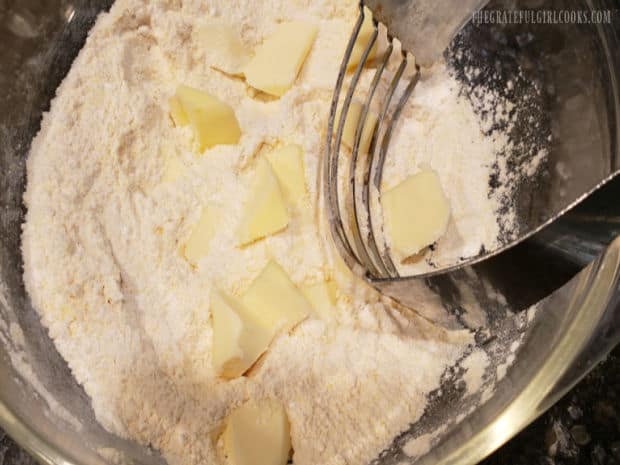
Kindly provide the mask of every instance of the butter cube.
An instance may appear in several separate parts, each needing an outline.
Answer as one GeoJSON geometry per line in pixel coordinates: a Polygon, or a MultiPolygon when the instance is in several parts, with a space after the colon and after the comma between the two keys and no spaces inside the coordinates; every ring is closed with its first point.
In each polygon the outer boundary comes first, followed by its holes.
{"type": "Polygon", "coordinates": [[[336,304],[337,300],[337,288],[335,282],[330,280],[314,284],[304,285],[301,289],[304,295],[311,304],[314,309],[316,314],[324,321],[329,321],[333,315],[333,308],[336,304]]]}
{"type": "MultiPolygon", "coordinates": [[[[367,7],[364,7],[364,12],[365,16],[357,39],[354,45],[347,70],[353,70],[360,62],[364,52],[370,41],[375,31],[373,20],[372,13],[367,7]]],[[[376,55],[378,41],[375,42],[368,56],[368,60],[372,60],[376,55]]]]}
{"type": "Polygon", "coordinates": [[[243,70],[249,61],[250,55],[240,39],[240,34],[229,25],[213,21],[211,21],[197,28],[196,32],[198,41],[204,44],[207,63],[213,68],[233,76],[238,76],[243,74],[243,70]]]}
{"type": "Polygon", "coordinates": [[[312,306],[290,279],[284,270],[275,261],[270,261],[244,294],[241,299],[243,303],[256,318],[261,320],[262,324],[276,332],[289,330],[307,317],[312,313],[312,306]]]}
{"type": "Polygon", "coordinates": [[[211,296],[211,311],[213,323],[212,364],[217,374],[228,379],[239,377],[245,373],[267,349],[274,335],[274,331],[266,326],[239,301],[216,290],[211,296]]]}
{"type": "Polygon", "coordinates": [[[258,402],[250,401],[233,411],[228,418],[223,435],[224,449],[231,465],[285,465],[288,461],[291,449],[290,428],[285,409],[280,403],[274,400],[263,400],[258,402]]]}
{"type": "Polygon", "coordinates": [[[177,96],[193,130],[200,152],[218,145],[233,145],[238,143],[241,136],[241,131],[233,109],[228,104],[205,92],[185,86],[180,86],[177,90],[177,96]]]}
{"type": "Polygon", "coordinates": [[[316,26],[304,22],[294,21],[280,24],[275,33],[264,41],[257,49],[253,58],[246,67],[244,72],[248,84],[254,88],[277,97],[284,95],[291,87],[295,81],[315,40],[318,31],[316,26]]]}
{"type": "Polygon", "coordinates": [[[238,237],[240,245],[245,245],[267,236],[278,232],[286,228],[289,221],[289,217],[278,180],[270,165],[265,159],[261,158],[258,163],[254,187],[245,208],[245,212],[238,231],[238,237]]]}
{"type": "Polygon", "coordinates": [[[189,120],[184,108],[180,100],[177,96],[174,96],[169,99],[170,114],[176,127],[180,127],[185,126],[189,124],[189,120]]]}
{"type": "Polygon", "coordinates": [[[215,291],[212,296],[211,307],[213,322],[213,345],[212,352],[214,369],[221,376],[229,379],[240,376],[247,371],[266,350],[278,333],[289,330],[308,316],[312,311],[311,305],[290,280],[282,268],[272,260],[252,283],[240,300],[215,291]]]}
{"type": "Polygon", "coordinates": [[[190,236],[184,248],[184,256],[193,266],[197,266],[201,259],[208,254],[209,248],[209,244],[215,234],[217,218],[212,208],[207,206],[203,208],[201,216],[198,222],[193,228],[190,236]]]}
{"type": "Polygon", "coordinates": [[[306,194],[306,186],[303,153],[303,149],[298,145],[288,145],[270,152],[266,157],[278,179],[286,197],[292,202],[298,204],[302,201],[306,194]]]}
{"type": "Polygon", "coordinates": [[[434,170],[426,169],[417,174],[413,175],[397,186],[381,195],[385,221],[391,240],[391,245],[394,251],[403,259],[416,254],[425,247],[434,243],[446,232],[450,215],[450,205],[440,183],[439,177],[434,170]]]}
{"type": "MultiPolygon", "coordinates": [[[[353,149],[357,127],[361,118],[363,109],[363,105],[359,102],[353,101],[350,105],[344,124],[342,139],[343,144],[350,149],[353,149]]],[[[373,135],[378,121],[378,115],[369,110],[366,120],[362,129],[362,134],[359,147],[359,153],[364,154],[368,153],[372,140],[373,135]]],[[[341,114],[340,108],[336,116],[335,124],[338,126],[341,114]]]]}

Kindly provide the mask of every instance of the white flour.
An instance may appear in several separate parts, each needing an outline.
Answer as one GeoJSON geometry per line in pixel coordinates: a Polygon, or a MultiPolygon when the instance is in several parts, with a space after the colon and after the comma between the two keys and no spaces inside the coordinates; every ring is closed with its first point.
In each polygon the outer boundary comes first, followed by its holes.
{"type": "MultiPolygon", "coordinates": [[[[99,420],[108,430],[160,449],[171,463],[224,463],[217,433],[227,413],[249,397],[273,397],[283,401],[290,419],[295,465],[363,464],[373,459],[394,437],[423,415],[427,393],[438,387],[442,373],[460,357],[473,338],[466,332],[447,332],[408,312],[393,309],[340,269],[326,240],[329,231],[312,219],[322,217],[317,204],[317,181],[331,93],[343,50],[356,17],[357,1],[272,0],[257,2],[246,0],[117,0],[110,13],[101,17],[60,89],[33,145],[28,163],[27,216],[23,237],[26,287],[58,349],[90,397],[99,420]],[[271,258],[277,260],[297,284],[335,276],[340,290],[333,322],[305,321],[292,334],[280,336],[250,376],[223,383],[211,368],[210,289],[215,285],[233,294],[242,291],[271,258]],[[251,49],[282,20],[300,19],[318,24],[319,35],[296,86],[280,100],[255,100],[243,82],[210,69],[206,44],[196,40],[196,31],[209,17],[235,26],[251,49]],[[240,250],[234,240],[258,152],[278,141],[300,143],[305,149],[306,174],[311,195],[305,212],[295,211],[287,231],[240,250]],[[243,132],[239,146],[218,146],[200,157],[193,154],[189,131],[173,128],[166,103],[179,84],[189,84],[225,99],[234,107],[243,132]],[[195,270],[178,253],[206,204],[218,210],[219,224],[208,255],[195,270]],[[186,170],[175,182],[162,182],[170,157],[178,157],[186,170]]],[[[453,207],[452,231],[436,248],[448,257],[477,253],[482,244],[495,244],[498,232],[494,201],[485,192],[495,141],[482,137],[476,117],[466,101],[457,97],[457,83],[438,65],[422,81],[395,139],[386,170],[386,185],[392,186],[424,163],[437,167],[453,207]]]]}
{"type": "Polygon", "coordinates": [[[401,266],[401,272],[408,273],[431,269],[429,262],[436,266],[448,266],[462,259],[477,255],[483,245],[488,251],[497,248],[500,231],[496,215],[501,205],[499,196],[489,197],[488,181],[491,168],[496,159],[498,149],[506,141],[484,136],[479,126],[479,119],[466,99],[459,95],[459,85],[454,78],[446,76],[447,72],[440,65],[436,65],[431,73],[424,73],[404,114],[407,120],[396,134],[391,145],[384,172],[384,188],[389,189],[427,165],[436,170],[451,204],[451,217],[447,232],[437,243],[428,256],[429,260],[401,266]]]}

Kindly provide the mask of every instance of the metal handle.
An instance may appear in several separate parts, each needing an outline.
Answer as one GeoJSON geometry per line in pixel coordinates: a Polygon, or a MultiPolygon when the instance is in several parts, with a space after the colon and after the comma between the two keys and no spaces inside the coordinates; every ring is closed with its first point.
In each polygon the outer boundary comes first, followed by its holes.
{"type": "MultiPolygon", "coordinates": [[[[446,325],[450,320],[445,313],[437,312],[429,314],[417,304],[421,292],[433,292],[443,305],[448,315],[459,317],[460,313],[473,311],[477,308],[483,309],[488,323],[501,320],[511,313],[523,311],[556,291],[603,253],[610,243],[620,235],[620,205],[617,201],[620,195],[620,178],[614,178],[601,186],[566,213],[526,240],[485,260],[462,269],[457,269],[445,274],[432,274],[427,276],[382,280],[368,280],[380,291],[435,322],[446,325]]],[[[459,319],[460,324],[474,328],[459,319]]]]}
{"type": "Polygon", "coordinates": [[[416,461],[415,465],[468,464],[477,462],[497,449],[557,401],[581,379],[620,342],[620,238],[616,238],[596,261],[592,263],[562,288],[540,304],[535,322],[519,353],[519,359],[528,362],[515,364],[504,379],[495,388],[495,395],[443,438],[429,453],[416,461]]]}
{"type": "Polygon", "coordinates": [[[463,27],[473,14],[487,4],[488,0],[384,0],[364,0],[364,4],[372,10],[376,19],[386,25],[391,35],[398,38],[402,43],[405,49],[416,56],[416,62],[423,66],[429,66],[439,59],[458,31],[463,27]]]}

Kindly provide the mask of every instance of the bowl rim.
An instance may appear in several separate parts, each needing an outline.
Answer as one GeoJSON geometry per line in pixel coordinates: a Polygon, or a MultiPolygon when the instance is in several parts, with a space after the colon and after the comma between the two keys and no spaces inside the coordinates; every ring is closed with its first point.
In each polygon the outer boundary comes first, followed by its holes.
{"type": "MultiPolygon", "coordinates": [[[[444,442],[449,446],[449,441],[457,439],[458,431],[442,439],[437,448],[438,454],[434,449],[413,463],[421,465],[439,464],[468,465],[482,460],[504,444],[561,398],[607,355],[620,340],[620,333],[615,335],[596,351],[589,352],[601,322],[610,311],[618,313],[620,309],[610,307],[618,297],[620,277],[620,236],[610,244],[605,254],[582,271],[568,285],[577,286],[567,309],[563,310],[565,326],[563,330],[548,348],[548,355],[523,390],[508,401],[495,418],[457,447],[443,447],[444,442]],[[585,352],[591,355],[586,364],[575,373],[569,371],[585,352]]],[[[48,440],[17,415],[4,400],[0,397],[0,426],[12,439],[29,453],[40,463],[47,465],[82,465],[73,453],[48,440]]],[[[603,42],[608,63],[617,63],[620,58],[615,56],[601,25],[596,25],[603,42]]],[[[618,102],[619,94],[618,76],[610,69],[611,88],[618,102]]],[[[620,135],[620,118],[616,117],[616,134],[620,135]]],[[[480,411],[470,415],[465,421],[479,413],[483,413],[484,407],[480,411]]],[[[502,382],[510,382],[510,369],[509,374],[502,382]]],[[[101,457],[101,463],[106,464],[105,460],[101,457]]]]}
{"type": "MultiPolygon", "coordinates": [[[[499,448],[564,395],[607,355],[620,340],[620,332],[616,334],[601,347],[594,351],[590,350],[593,340],[602,321],[610,309],[618,314],[620,307],[614,308],[620,295],[620,236],[610,244],[604,255],[591,264],[565,286],[572,286],[568,308],[557,311],[562,317],[563,325],[558,332],[559,336],[549,347],[549,356],[544,358],[542,364],[535,369],[535,374],[522,391],[510,400],[497,416],[458,447],[443,447],[443,442],[458,441],[459,427],[454,438],[449,435],[441,440],[437,447],[414,463],[422,465],[443,463],[457,465],[477,463],[499,448]],[[583,354],[588,354],[587,364],[574,375],[570,376],[569,370],[583,354]]],[[[32,455],[39,462],[45,465],[81,465],[76,457],[46,439],[33,429],[22,419],[0,398],[0,425],[11,438],[32,455]]],[[[484,413],[485,405],[466,420],[484,413]]],[[[509,373],[501,383],[511,383],[510,368],[509,373]]]]}
{"type": "Polygon", "coordinates": [[[562,308],[553,300],[554,296],[563,297],[557,293],[541,303],[528,339],[537,339],[532,345],[540,348],[540,343],[549,342],[545,356],[538,359],[541,363],[523,367],[513,365],[504,379],[496,385],[493,397],[467,418],[438,443],[434,449],[413,463],[420,465],[440,464],[465,465],[476,463],[490,455],[558,401],[598,364],[620,341],[620,333],[617,329],[609,331],[609,323],[618,322],[620,317],[620,236],[609,245],[604,254],[582,271],[561,289],[570,300],[566,308],[562,308]],[[512,395],[508,400],[496,397],[503,387],[512,395]],[[549,340],[549,327],[558,325],[556,329],[557,338],[549,340]],[[492,421],[484,421],[489,411],[497,412],[492,421]],[[465,441],[467,426],[463,427],[466,423],[472,427],[468,430],[474,432],[465,441]],[[533,374],[530,378],[522,377],[523,372],[533,374]]]}

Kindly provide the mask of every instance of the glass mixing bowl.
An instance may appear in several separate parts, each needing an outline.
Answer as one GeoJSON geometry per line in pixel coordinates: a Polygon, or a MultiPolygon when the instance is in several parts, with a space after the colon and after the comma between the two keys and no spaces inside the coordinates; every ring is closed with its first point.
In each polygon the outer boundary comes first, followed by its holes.
{"type": "MultiPolygon", "coordinates": [[[[431,393],[429,406],[423,417],[398,437],[372,462],[377,465],[424,464],[471,464],[487,456],[551,405],[595,365],[620,339],[620,240],[620,187],[616,182],[573,211],[562,221],[560,231],[544,242],[519,249],[523,254],[543,250],[545,259],[534,272],[541,275],[541,286],[553,282],[564,286],[534,309],[492,320],[491,337],[480,337],[480,345],[492,359],[478,392],[467,393],[461,378],[464,369],[457,366],[445,373],[441,389],[431,393]],[[437,432],[420,457],[412,456],[410,442],[431,432],[437,432]]],[[[157,452],[107,433],[96,422],[89,400],[54,347],[31,305],[23,287],[20,236],[24,213],[22,198],[25,182],[25,163],[30,143],[56,89],[71,66],[98,14],[110,7],[112,0],[5,0],[0,3],[0,329],[0,426],[43,464],[165,463],[157,452]]],[[[546,201],[535,194],[537,183],[547,182],[558,188],[592,188],[587,176],[568,177],[553,165],[553,159],[574,159],[573,168],[599,175],[617,170],[620,162],[619,139],[620,14],[616,11],[610,24],[525,24],[468,26],[457,40],[476,52],[477,65],[491,69],[519,67],[530,81],[542,86],[542,102],[552,136],[550,164],[543,176],[522,187],[517,208],[536,212],[536,203],[546,201]]],[[[529,7],[578,10],[614,8],[614,2],[589,0],[523,1],[495,1],[488,8],[499,10],[529,7]]]]}

